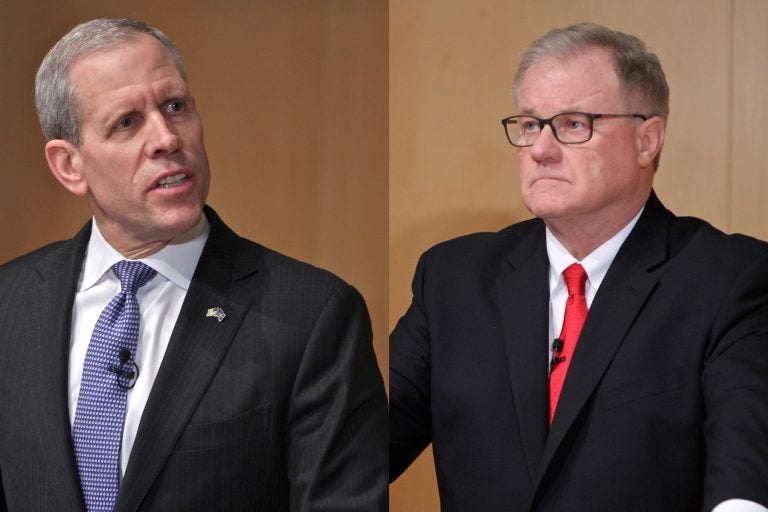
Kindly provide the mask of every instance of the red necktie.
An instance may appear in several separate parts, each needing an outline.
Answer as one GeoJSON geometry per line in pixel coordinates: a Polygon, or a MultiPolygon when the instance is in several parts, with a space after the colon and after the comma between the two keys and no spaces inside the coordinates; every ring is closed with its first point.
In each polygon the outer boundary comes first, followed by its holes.
{"type": "Polygon", "coordinates": [[[585,286],[587,275],[583,267],[575,263],[564,269],[563,275],[568,291],[563,324],[560,336],[553,344],[553,360],[549,383],[549,398],[550,402],[549,415],[549,424],[552,424],[560,394],[574,351],[577,342],[587,315],[587,307],[585,293],[585,286]]]}

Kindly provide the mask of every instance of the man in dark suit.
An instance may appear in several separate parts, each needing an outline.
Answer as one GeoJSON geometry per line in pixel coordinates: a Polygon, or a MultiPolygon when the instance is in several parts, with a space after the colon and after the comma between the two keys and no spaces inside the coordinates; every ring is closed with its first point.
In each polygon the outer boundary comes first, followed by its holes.
{"type": "Polygon", "coordinates": [[[200,122],[177,49],[159,30],[137,21],[95,20],[74,28],[46,55],[36,80],[36,102],[47,141],[45,154],[53,174],[69,191],[88,198],[94,217],[73,240],[52,244],[0,267],[0,480],[0,509],[14,511],[147,510],[386,511],[386,398],[372,349],[369,318],[361,295],[337,277],[236,236],[205,203],[210,178],[200,122]]]}
{"type": "Polygon", "coordinates": [[[526,49],[515,80],[515,99],[519,114],[503,121],[510,143],[517,148],[522,198],[535,218],[497,232],[470,235],[434,246],[420,258],[413,283],[413,302],[392,333],[390,344],[390,479],[396,479],[431,441],[443,511],[765,511],[768,495],[768,244],[740,235],[725,235],[700,219],[676,217],[661,204],[652,189],[668,113],[668,88],[659,61],[637,38],[593,24],[580,24],[546,34],[526,49]]]}

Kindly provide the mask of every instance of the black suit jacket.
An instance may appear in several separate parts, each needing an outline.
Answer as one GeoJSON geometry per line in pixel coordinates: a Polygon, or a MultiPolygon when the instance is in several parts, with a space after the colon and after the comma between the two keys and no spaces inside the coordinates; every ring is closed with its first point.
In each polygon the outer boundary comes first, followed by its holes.
{"type": "MultiPolygon", "coordinates": [[[[210,209],[205,209],[212,228],[143,414],[116,505],[115,511],[298,511],[386,510],[386,396],[372,349],[370,324],[364,302],[353,288],[329,273],[291,259],[235,235],[210,209]],[[227,314],[222,323],[206,315],[207,309],[219,305],[227,314]]],[[[0,267],[0,475],[5,507],[12,511],[84,511],[72,446],[67,401],[67,375],[72,305],[90,231],[90,223],[72,240],[49,246],[0,267]]]]}
{"type": "Polygon", "coordinates": [[[723,499],[742,498],[768,504],[768,245],[742,235],[725,235],[699,219],[674,217],[652,194],[641,217],[614,260],[591,305],[565,384],[551,431],[547,425],[547,391],[549,295],[545,227],[541,220],[524,221],[495,234],[475,234],[441,244],[422,255],[413,281],[413,303],[393,331],[390,342],[390,478],[396,478],[428,443],[432,441],[442,506],[444,511],[708,511],[723,499]]]}

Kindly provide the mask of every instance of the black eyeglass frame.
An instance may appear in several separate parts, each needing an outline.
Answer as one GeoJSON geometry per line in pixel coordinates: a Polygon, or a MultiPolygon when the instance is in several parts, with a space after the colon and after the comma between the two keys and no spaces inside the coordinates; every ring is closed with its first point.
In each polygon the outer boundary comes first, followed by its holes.
{"type": "Polygon", "coordinates": [[[640,114],[614,114],[592,113],[570,111],[559,113],[549,118],[541,118],[531,115],[515,115],[507,117],[501,120],[507,138],[510,144],[515,147],[531,147],[534,143],[522,145],[515,143],[510,135],[508,126],[513,119],[528,118],[537,120],[540,124],[540,129],[539,136],[545,125],[549,126],[555,139],[562,144],[581,144],[587,142],[592,138],[594,131],[594,120],[601,118],[639,118],[645,121],[650,117],[640,114]],[[590,130],[589,137],[583,141],[573,142],[566,142],[560,139],[556,129],[552,122],[557,117],[570,114],[576,114],[586,116],[590,122],[590,130]]]}

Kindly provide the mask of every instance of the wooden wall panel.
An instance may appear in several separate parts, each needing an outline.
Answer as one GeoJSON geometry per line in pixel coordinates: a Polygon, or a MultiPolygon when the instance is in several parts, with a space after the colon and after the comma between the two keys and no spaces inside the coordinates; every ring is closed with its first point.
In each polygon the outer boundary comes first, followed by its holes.
{"type": "Polygon", "coordinates": [[[0,118],[0,177],[4,186],[0,187],[0,263],[48,242],[69,237],[90,217],[86,202],[68,194],[50,175],[43,154],[43,142],[33,108],[33,76],[47,49],[75,24],[96,17],[136,17],[158,26],[176,42],[186,60],[190,84],[203,118],[213,175],[209,202],[239,234],[336,272],[361,290],[372,314],[377,352],[382,369],[387,368],[387,234],[388,88],[387,3],[380,0],[232,0],[213,3],[201,0],[135,1],[131,2],[74,0],[64,5],[52,0],[25,2],[0,0],[0,118]]]}
{"type": "Polygon", "coordinates": [[[728,122],[712,123],[713,119],[729,120],[732,40],[732,18],[730,2],[718,0],[665,2],[661,0],[646,2],[601,2],[596,21],[639,36],[660,57],[670,88],[670,114],[665,145],[655,183],[656,190],[666,206],[679,215],[693,215],[707,219],[721,229],[730,230],[730,128],[728,122]]]}
{"type": "MultiPolygon", "coordinates": [[[[766,81],[766,4],[761,0],[696,0],[635,2],[628,0],[554,0],[535,2],[520,0],[419,0],[390,0],[390,267],[390,329],[410,303],[410,281],[419,254],[438,241],[473,231],[492,231],[530,216],[519,199],[514,150],[505,140],[499,119],[513,113],[511,82],[521,52],[528,43],[551,28],[581,21],[594,21],[640,36],[661,59],[671,88],[671,116],[655,188],[666,205],[680,215],[697,215],[728,231],[746,231],[759,236],[768,236],[768,207],[762,198],[768,191],[768,178],[764,170],[768,151],[760,136],[768,127],[766,81]]],[[[430,450],[391,487],[391,510],[398,512],[439,510],[430,450]]]]}
{"type": "Polygon", "coordinates": [[[731,118],[733,148],[732,155],[733,182],[732,223],[733,230],[747,233],[768,240],[768,142],[768,62],[768,3],[763,0],[736,0],[734,14],[734,46],[732,111],[731,118]]]}

